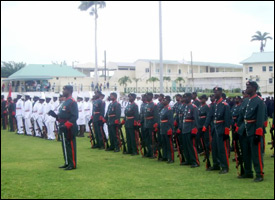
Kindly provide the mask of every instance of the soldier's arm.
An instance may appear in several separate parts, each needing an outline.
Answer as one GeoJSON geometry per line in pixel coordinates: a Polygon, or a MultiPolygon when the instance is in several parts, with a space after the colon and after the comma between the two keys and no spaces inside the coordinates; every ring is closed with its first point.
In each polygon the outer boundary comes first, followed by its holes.
{"type": "Polygon", "coordinates": [[[194,117],[193,115],[195,122],[195,127],[198,128],[199,126],[199,115],[198,108],[197,107],[193,107],[193,113],[194,117]]]}
{"type": "Polygon", "coordinates": [[[227,104],[225,104],[225,114],[224,118],[225,122],[225,134],[228,135],[229,135],[230,130],[231,120],[232,116],[231,118],[230,106],[227,104]]]}
{"type": "Polygon", "coordinates": [[[207,128],[210,124],[213,118],[214,110],[214,106],[212,106],[209,108],[209,112],[208,112],[206,120],[204,126],[207,128]]]}
{"type": "Polygon", "coordinates": [[[171,110],[173,109],[169,110],[167,114],[168,116],[168,122],[169,128],[172,128],[173,130],[174,119],[173,114],[173,110],[171,110]]]}
{"type": "Polygon", "coordinates": [[[256,120],[256,130],[255,134],[261,136],[263,136],[263,127],[265,116],[265,112],[264,103],[263,105],[262,100],[260,100],[257,106],[257,111],[256,115],[257,113],[256,120]]]}
{"type": "Polygon", "coordinates": [[[138,107],[136,104],[134,107],[134,121],[139,121],[139,116],[138,107]]]}
{"type": "Polygon", "coordinates": [[[72,124],[75,124],[78,118],[78,106],[76,102],[75,101],[71,103],[68,109],[69,109],[69,113],[68,111],[69,117],[67,123],[66,121],[64,125],[69,129],[74,125],[72,124]]]}
{"type": "Polygon", "coordinates": [[[116,108],[116,120],[120,121],[121,113],[121,106],[118,102],[116,108]]]}
{"type": "Polygon", "coordinates": [[[153,110],[154,114],[154,124],[157,123],[158,123],[159,119],[159,114],[157,105],[154,105],[154,112],[153,110]]]}

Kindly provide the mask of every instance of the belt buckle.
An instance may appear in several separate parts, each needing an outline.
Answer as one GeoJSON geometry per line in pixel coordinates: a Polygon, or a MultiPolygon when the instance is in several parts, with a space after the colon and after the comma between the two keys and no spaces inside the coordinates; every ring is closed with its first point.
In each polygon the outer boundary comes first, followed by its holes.
{"type": "Polygon", "coordinates": [[[218,120],[214,120],[215,125],[217,121],[218,120]]]}
{"type": "Polygon", "coordinates": [[[247,124],[247,120],[245,120],[245,124],[247,124]]]}

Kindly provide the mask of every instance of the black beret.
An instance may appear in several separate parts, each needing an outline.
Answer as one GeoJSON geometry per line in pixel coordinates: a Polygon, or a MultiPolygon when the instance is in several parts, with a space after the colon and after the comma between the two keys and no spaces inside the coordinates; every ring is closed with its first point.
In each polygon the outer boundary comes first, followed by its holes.
{"type": "Polygon", "coordinates": [[[221,93],[223,89],[220,87],[216,87],[212,89],[214,90],[212,91],[221,91],[221,93]]]}
{"type": "Polygon", "coordinates": [[[249,85],[255,88],[256,88],[257,91],[259,87],[260,86],[256,83],[258,82],[253,81],[249,81],[245,84],[248,85],[249,85]]]}
{"type": "Polygon", "coordinates": [[[190,93],[186,93],[185,92],[184,97],[192,97],[192,94],[190,93]]]}
{"type": "Polygon", "coordinates": [[[65,90],[67,90],[71,92],[72,94],[73,92],[73,86],[69,85],[67,85],[62,88],[65,90]]]}
{"type": "Polygon", "coordinates": [[[205,94],[201,96],[200,99],[206,99],[207,101],[208,98],[205,94]]]}
{"type": "Polygon", "coordinates": [[[133,96],[131,97],[136,98],[136,94],[132,93],[131,93],[127,96],[133,96]]]}
{"type": "Polygon", "coordinates": [[[165,98],[167,101],[171,101],[171,97],[169,96],[165,96],[165,98]]]}

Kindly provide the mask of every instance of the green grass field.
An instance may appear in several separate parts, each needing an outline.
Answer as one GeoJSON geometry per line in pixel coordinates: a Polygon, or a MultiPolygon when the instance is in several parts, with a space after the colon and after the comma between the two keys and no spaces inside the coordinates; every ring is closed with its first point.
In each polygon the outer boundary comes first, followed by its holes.
{"type": "MultiPolygon", "coordinates": [[[[78,166],[77,170],[67,171],[57,168],[61,165],[64,164],[60,142],[52,141],[10,133],[5,131],[1,131],[1,199],[29,198],[32,199],[63,199],[78,198],[95,199],[110,198],[115,199],[136,198],[150,198],[154,199],[159,198],[171,199],[185,198],[196,199],[201,198],[218,199],[274,199],[274,159],[270,157],[272,153],[268,145],[265,157],[265,181],[261,183],[254,183],[251,179],[247,180],[238,180],[234,162],[230,162],[231,169],[229,174],[224,175],[220,175],[216,172],[205,172],[205,163],[199,168],[193,169],[181,166],[177,157],[175,164],[170,165],[153,160],[145,159],[140,156],[134,157],[120,153],[107,152],[100,150],[91,150],[88,138],[77,138],[77,158],[78,166]]],[[[266,140],[270,141],[269,133],[266,140]]],[[[231,154],[231,160],[235,154],[231,154]]]]}

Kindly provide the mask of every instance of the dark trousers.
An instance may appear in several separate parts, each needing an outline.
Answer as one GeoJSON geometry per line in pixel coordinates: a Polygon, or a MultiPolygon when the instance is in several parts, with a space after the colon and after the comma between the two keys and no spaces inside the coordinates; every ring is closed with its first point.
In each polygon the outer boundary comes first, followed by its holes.
{"type": "Polygon", "coordinates": [[[152,140],[154,136],[153,134],[155,133],[153,133],[154,129],[152,128],[145,128],[145,136],[146,146],[148,151],[146,156],[149,157],[153,157],[152,141],[152,140]]]}
{"type": "Polygon", "coordinates": [[[10,132],[14,132],[15,130],[15,117],[13,116],[9,116],[9,130],[10,132]]]}
{"type": "Polygon", "coordinates": [[[99,148],[103,148],[104,147],[103,140],[103,134],[100,129],[100,123],[99,121],[97,122],[93,122],[93,126],[96,138],[97,143],[97,147],[99,148]]]}
{"type": "Polygon", "coordinates": [[[108,125],[108,129],[110,140],[111,145],[110,146],[110,150],[114,150],[115,149],[119,150],[120,148],[120,136],[118,131],[118,127],[115,125],[108,125]]]}
{"type": "Polygon", "coordinates": [[[164,159],[168,159],[169,162],[171,160],[174,161],[174,148],[172,138],[172,136],[168,136],[167,134],[163,134],[162,136],[161,134],[162,141],[163,157],[164,159]]]}
{"type": "Polygon", "coordinates": [[[3,114],[2,119],[2,126],[3,130],[6,130],[7,126],[6,128],[7,124],[7,115],[5,114],[3,114]]]}
{"type": "Polygon", "coordinates": [[[74,136],[70,139],[66,138],[66,146],[67,152],[68,162],[68,166],[71,167],[76,168],[77,164],[76,166],[76,138],[74,136]]]}
{"type": "Polygon", "coordinates": [[[253,163],[257,178],[258,177],[263,177],[264,172],[263,171],[264,166],[263,153],[263,138],[261,138],[261,142],[257,144],[254,143],[254,136],[249,136],[249,137],[245,135],[240,136],[241,149],[243,153],[244,165],[245,171],[245,175],[253,175],[252,167],[252,163],[253,163]]]}
{"type": "Polygon", "coordinates": [[[213,164],[215,168],[217,168],[222,167],[220,168],[229,170],[229,166],[228,149],[227,141],[224,141],[223,139],[223,135],[217,134],[216,129],[212,137],[212,152],[213,164]]]}
{"type": "Polygon", "coordinates": [[[68,154],[67,150],[66,146],[67,148],[66,141],[66,140],[63,132],[59,132],[59,135],[61,139],[62,150],[65,163],[65,166],[66,164],[68,167],[69,162],[68,164],[68,154]]]}
{"type": "Polygon", "coordinates": [[[191,165],[196,165],[194,164],[200,165],[199,159],[198,157],[198,153],[196,147],[196,137],[191,137],[191,133],[186,133],[184,134],[183,135],[183,143],[184,155],[186,159],[186,162],[191,165]]]}
{"type": "Polygon", "coordinates": [[[125,128],[126,130],[127,143],[128,151],[129,154],[138,153],[137,142],[137,140],[135,130],[134,128],[125,128]]]}

